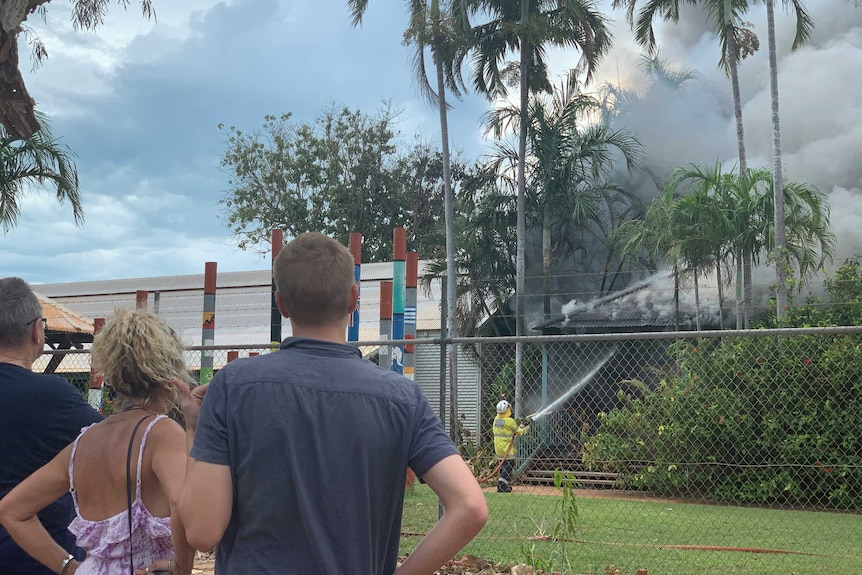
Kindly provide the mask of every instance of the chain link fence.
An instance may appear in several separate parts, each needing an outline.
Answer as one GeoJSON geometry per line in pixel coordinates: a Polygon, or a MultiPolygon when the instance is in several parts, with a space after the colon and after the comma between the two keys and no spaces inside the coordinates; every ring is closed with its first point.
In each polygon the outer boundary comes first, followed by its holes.
{"type": "MultiPolygon", "coordinates": [[[[486,527],[464,552],[502,565],[525,563],[542,570],[584,574],[688,574],[705,572],[773,574],[862,574],[862,327],[549,336],[523,338],[522,382],[516,390],[514,338],[465,338],[456,340],[459,363],[455,398],[441,362],[441,340],[415,340],[416,379],[435,408],[452,411],[443,419],[477,476],[485,480],[491,516],[486,527]],[[515,416],[532,420],[531,433],[517,438],[514,492],[497,494],[492,429],[494,406],[501,396],[515,404],[515,416]]],[[[401,549],[408,553],[438,518],[437,501],[425,485],[417,484],[407,491],[401,549]]],[[[269,345],[188,349],[186,360],[193,371],[200,368],[202,351],[211,353],[216,370],[233,358],[272,352],[269,345]]],[[[68,351],[56,370],[85,391],[90,378],[87,352],[68,351]]],[[[369,359],[375,359],[380,347],[404,342],[379,341],[358,344],[369,359]]]]}

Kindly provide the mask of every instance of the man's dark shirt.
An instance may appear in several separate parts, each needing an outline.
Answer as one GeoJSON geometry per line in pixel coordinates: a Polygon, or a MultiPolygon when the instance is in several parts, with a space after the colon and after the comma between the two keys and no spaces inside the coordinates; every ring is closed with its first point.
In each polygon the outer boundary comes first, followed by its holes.
{"type": "MultiPolygon", "coordinates": [[[[38,374],[12,364],[0,363],[0,497],[4,496],[14,487],[53,458],[75,439],[81,428],[103,419],[84,399],[75,387],[59,376],[38,374]]],[[[68,551],[83,560],[84,552],[76,547],[74,536],[66,529],[74,516],[74,507],[68,493],[37,515],[51,536],[68,551]]],[[[4,529],[0,526],[0,572],[4,575],[51,575],[51,571],[33,559],[17,546],[4,529]]]]}

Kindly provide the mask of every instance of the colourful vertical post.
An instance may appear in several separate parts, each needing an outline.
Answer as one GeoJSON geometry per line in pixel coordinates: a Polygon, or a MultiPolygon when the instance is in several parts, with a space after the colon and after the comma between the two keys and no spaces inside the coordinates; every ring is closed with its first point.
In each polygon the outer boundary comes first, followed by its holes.
{"type": "MultiPolygon", "coordinates": [[[[102,395],[103,377],[99,374],[91,367],[90,371],[89,380],[88,401],[92,407],[101,413],[102,411],[102,395]]],[[[94,337],[104,326],[105,322],[105,318],[95,318],[93,324],[93,329],[94,337]]]]}
{"type": "MultiPolygon", "coordinates": [[[[393,237],[393,284],[392,307],[392,339],[399,340],[404,339],[404,319],[406,288],[406,231],[404,227],[394,228],[393,237]]],[[[403,374],[404,357],[403,359],[404,350],[403,345],[392,345],[392,357],[391,370],[403,374]]]]}
{"type": "MultiPolygon", "coordinates": [[[[349,250],[353,256],[354,262],[354,275],[357,286],[361,288],[361,259],[362,237],[362,233],[352,232],[349,238],[349,250]]],[[[348,331],[348,341],[359,341],[360,313],[359,300],[357,300],[357,305],[349,320],[348,331]]]]}
{"type": "Polygon", "coordinates": [[[216,283],[217,275],[217,262],[206,262],[205,266],[203,311],[202,320],[202,346],[210,348],[201,350],[200,383],[205,384],[209,383],[213,376],[213,350],[211,349],[214,344],[215,312],[216,283]]]}
{"type": "MultiPolygon", "coordinates": [[[[404,319],[404,339],[408,340],[416,338],[417,321],[417,298],[418,276],[418,256],[417,252],[412,251],[406,253],[406,289],[404,319]]],[[[404,363],[403,374],[410,379],[415,379],[415,345],[409,344],[404,346],[404,363]]]]}
{"type": "MultiPolygon", "coordinates": [[[[392,304],[393,282],[389,281],[380,281],[380,303],[379,307],[380,313],[379,324],[380,340],[388,340],[391,338],[392,320],[392,304]]],[[[391,355],[390,346],[386,345],[381,345],[379,349],[378,364],[381,367],[388,367],[391,363],[391,355]]]]}
{"type": "MultiPolygon", "coordinates": [[[[271,323],[270,327],[271,335],[271,345],[272,351],[278,350],[282,337],[282,317],[275,300],[276,288],[274,273],[271,278],[271,323]]],[[[274,270],[275,260],[279,254],[283,246],[283,230],[274,229],[272,232],[272,265],[274,270]]]]}
{"type": "Polygon", "coordinates": [[[136,290],[136,311],[145,312],[147,311],[148,303],[148,291],[144,290],[136,290]]]}

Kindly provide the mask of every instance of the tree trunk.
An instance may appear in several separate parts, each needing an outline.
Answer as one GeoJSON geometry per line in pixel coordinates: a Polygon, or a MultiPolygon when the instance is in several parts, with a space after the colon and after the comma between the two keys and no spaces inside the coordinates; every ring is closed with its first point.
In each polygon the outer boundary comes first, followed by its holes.
{"type": "Polygon", "coordinates": [[[526,230],[525,198],[526,194],[525,163],[528,120],[528,96],[529,92],[528,77],[529,48],[527,44],[527,30],[529,10],[529,0],[521,0],[520,41],[520,115],[519,146],[517,176],[517,200],[516,204],[517,218],[516,291],[516,334],[518,338],[515,348],[515,382],[514,416],[520,418],[523,406],[523,343],[520,339],[525,333],[525,252],[526,230]]]}
{"type": "Polygon", "coordinates": [[[542,242],[543,276],[543,303],[544,321],[550,320],[550,301],[551,295],[550,290],[551,256],[550,212],[550,208],[546,206],[543,211],[542,242]]]}
{"type": "Polygon", "coordinates": [[[699,293],[698,271],[696,267],[694,270],[694,283],[695,305],[695,323],[697,331],[701,331],[700,304],[699,293]]]}
{"type": "Polygon", "coordinates": [[[743,271],[742,260],[737,253],[736,260],[735,296],[736,302],[736,329],[742,329],[743,325],[742,307],[743,291],[743,271]]]}
{"type": "Polygon", "coordinates": [[[675,261],[673,270],[674,276],[674,309],[675,327],[675,331],[680,332],[680,312],[679,289],[679,265],[678,261],[675,261]]]}
{"type": "Polygon", "coordinates": [[[767,16],[771,103],[772,126],[774,211],[774,252],[776,275],[776,308],[777,318],[780,322],[785,316],[788,303],[787,287],[786,283],[787,265],[783,181],[779,113],[778,76],[775,37],[774,0],[766,0],[767,16]]]}
{"type": "Polygon", "coordinates": [[[716,273],[719,307],[719,329],[724,329],[724,318],[723,314],[724,308],[723,309],[724,301],[724,292],[722,282],[721,263],[718,257],[716,260],[716,273]]]}
{"type": "MultiPolygon", "coordinates": [[[[439,0],[433,0],[432,5],[432,15],[434,30],[434,57],[436,70],[437,88],[441,134],[441,145],[443,168],[444,201],[447,269],[446,296],[449,310],[446,329],[448,338],[458,338],[457,318],[457,271],[455,267],[454,212],[454,195],[452,187],[448,127],[448,115],[445,91],[444,72],[442,59],[439,55],[441,39],[439,34],[440,16],[439,0]]],[[[448,366],[450,389],[450,397],[454,399],[450,413],[451,430],[458,430],[457,400],[458,396],[457,363],[458,355],[457,344],[449,344],[448,359],[448,366]]]]}
{"type": "MultiPolygon", "coordinates": [[[[724,4],[725,24],[725,29],[728,65],[732,88],[736,126],[739,163],[739,177],[744,178],[747,173],[747,156],[745,147],[741,97],[738,72],[737,48],[734,33],[734,23],[732,19],[732,6],[730,0],[725,0],[724,4]]],[[[749,328],[749,307],[752,297],[751,274],[751,257],[746,257],[743,266],[744,272],[743,285],[745,296],[741,304],[741,306],[745,329],[749,328]]]]}

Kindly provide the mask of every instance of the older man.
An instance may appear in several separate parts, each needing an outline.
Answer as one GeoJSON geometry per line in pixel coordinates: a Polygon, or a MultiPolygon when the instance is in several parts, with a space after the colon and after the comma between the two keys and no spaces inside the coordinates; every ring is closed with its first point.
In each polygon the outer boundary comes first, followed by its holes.
{"type": "MultiPolygon", "coordinates": [[[[0,278],[0,499],[25,478],[49,461],[76,437],[81,428],[102,419],[101,415],[92,408],[72,385],[58,376],[33,373],[32,365],[44,350],[46,322],[40,303],[26,282],[19,278],[0,278]]],[[[48,531],[59,544],[82,561],[84,553],[75,546],[74,538],[67,528],[75,514],[70,495],[66,495],[42,511],[39,516],[48,531]]],[[[7,575],[51,575],[52,571],[35,561],[15,544],[4,529],[0,526],[0,573],[7,575]]]]}

